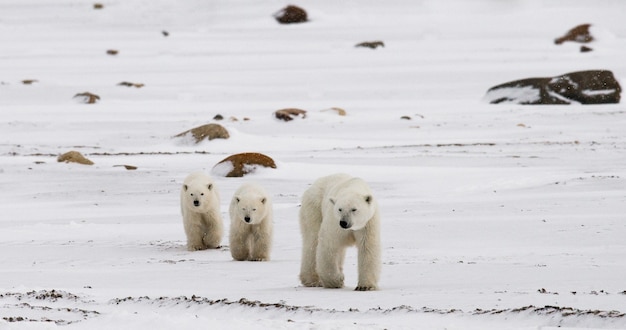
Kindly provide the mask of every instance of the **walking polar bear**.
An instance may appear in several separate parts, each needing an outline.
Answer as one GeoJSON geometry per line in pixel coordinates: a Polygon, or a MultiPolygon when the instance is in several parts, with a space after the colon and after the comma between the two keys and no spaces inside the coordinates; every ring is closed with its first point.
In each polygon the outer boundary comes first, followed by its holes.
{"type": "Polygon", "coordinates": [[[191,251],[219,248],[223,233],[223,222],[220,212],[220,205],[219,194],[213,180],[206,174],[200,172],[196,172],[188,175],[185,179],[181,189],[181,210],[184,228],[187,239],[187,248],[191,251]]]}
{"type": "Polygon", "coordinates": [[[346,174],[335,174],[317,179],[303,194],[300,215],[300,225],[303,243],[300,277],[302,285],[310,287],[341,288],[344,284],[343,265],[347,246],[357,245],[358,253],[358,283],[355,290],[360,291],[376,290],[381,268],[380,217],[377,202],[367,184],[361,179],[352,177],[346,174]]]}
{"type": "Polygon", "coordinates": [[[230,204],[229,213],[231,221],[230,230],[230,249],[233,259],[240,261],[248,260],[251,261],[269,261],[272,242],[273,230],[273,214],[272,203],[268,194],[261,186],[251,183],[245,183],[235,193],[230,204]]]}

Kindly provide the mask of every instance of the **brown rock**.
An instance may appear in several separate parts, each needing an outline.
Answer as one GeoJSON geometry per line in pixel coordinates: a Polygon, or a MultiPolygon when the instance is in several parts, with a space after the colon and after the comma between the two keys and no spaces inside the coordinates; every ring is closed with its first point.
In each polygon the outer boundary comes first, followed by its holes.
{"type": "Polygon", "coordinates": [[[258,167],[272,168],[276,168],[276,165],[273,159],[261,153],[240,153],[229,156],[216,164],[213,169],[213,174],[228,177],[242,177],[247,174],[255,172],[258,167]]]}
{"type": "Polygon", "coordinates": [[[586,43],[590,42],[594,40],[593,36],[589,33],[589,28],[592,24],[583,24],[575,27],[570,30],[563,36],[559,38],[555,39],[555,44],[561,44],[566,41],[570,41],[582,43],[586,43]]]}
{"type": "Polygon", "coordinates": [[[30,85],[36,82],[38,82],[38,80],[32,79],[26,79],[21,82],[25,85],[30,85]]]}
{"type": "Polygon", "coordinates": [[[94,9],[103,9],[104,7],[104,5],[100,3],[96,3],[93,5],[94,9]]]}
{"type": "Polygon", "coordinates": [[[106,53],[109,55],[116,55],[120,52],[118,50],[110,49],[111,50],[107,50],[106,53]]]}
{"type": "Polygon", "coordinates": [[[218,124],[211,123],[194,128],[183,132],[174,136],[175,137],[182,137],[187,135],[191,133],[195,140],[196,144],[206,139],[210,140],[217,139],[227,139],[230,137],[228,131],[222,126],[218,124]]]}
{"type": "Polygon", "coordinates": [[[290,5],[280,10],[273,15],[278,22],[282,24],[302,23],[308,21],[307,12],[303,9],[294,5],[290,5]]]}
{"type": "Polygon", "coordinates": [[[493,104],[505,102],[530,105],[539,104],[569,104],[573,103],[594,104],[619,103],[620,99],[621,87],[611,71],[603,70],[592,70],[569,73],[551,78],[531,78],[514,81],[495,86],[489,89],[486,96],[486,100],[493,104]]]}
{"type": "Polygon", "coordinates": [[[84,93],[79,93],[74,96],[74,98],[75,98],[79,97],[83,99],[83,102],[89,104],[95,104],[98,100],[99,102],[100,98],[98,95],[88,92],[82,92],[84,93]]]}
{"type": "Polygon", "coordinates": [[[306,111],[301,109],[293,108],[285,108],[287,109],[283,109],[275,111],[274,114],[276,118],[285,121],[290,121],[298,117],[305,118],[306,116],[306,111]]]}
{"type": "Polygon", "coordinates": [[[86,158],[80,153],[76,151],[70,151],[68,152],[63,154],[59,156],[58,155],[57,161],[59,162],[63,162],[70,163],[70,162],[82,164],[87,165],[93,165],[94,163],[90,160],[86,158]]]}
{"type": "Polygon", "coordinates": [[[337,115],[342,116],[346,116],[347,114],[347,113],[344,109],[336,107],[332,107],[332,108],[321,110],[323,112],[331,111],[336,113],[337,115]]]}
{"type": "Polygon", "coordinates": [[[114,167],[123,167],[127,170],[137,170],[138,167],[137,166],[129,165],[114,165],[114,167]]]}

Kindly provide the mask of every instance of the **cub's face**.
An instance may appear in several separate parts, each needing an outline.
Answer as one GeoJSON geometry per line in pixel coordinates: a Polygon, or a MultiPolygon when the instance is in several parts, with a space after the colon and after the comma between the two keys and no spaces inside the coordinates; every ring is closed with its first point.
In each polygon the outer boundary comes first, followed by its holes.
{"type": "Polygon", "coordinates": [[[211,207],[211,198],[213,198],[213,190],[214,188],[212,183],[207,183],[205,184],[196,184],[190,185],[184,184],[182,188],[182,192],[184,199],[183,203],[185,204],[187,208],[192,210],[195,212],[208,212],[211,207]]]}
{"type": "Polygon", "coordinates": [[[341,228],[352,230],[359,230],[365,227],[374,214],[374,209],[372,205],[373,197],[370,195],[356,195],[348,196],[336,199],[334,198],[330,198],[330,202],[333,206],[333,217],[338,223],[341,228]]]}
{"type": "Polygon", "coordinates": [[[239,197],[234,197],[234,202],[236,203],[236,207],[238,218],[242,221],[247,224],[258,224],[262,221],[265,216],[265,210],[267,199],[264,197],[251,197],[247,198],[239,197]]]}

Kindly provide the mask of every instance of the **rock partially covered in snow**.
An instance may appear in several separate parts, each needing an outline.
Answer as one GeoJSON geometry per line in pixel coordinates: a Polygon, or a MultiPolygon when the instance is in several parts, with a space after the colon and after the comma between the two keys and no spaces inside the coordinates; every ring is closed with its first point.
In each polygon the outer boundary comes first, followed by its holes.
{"type": "Polygon", "coordinates": [[[77,163],[85,165],[93,165],[94,163],[90,160],[83,156],[80,152],[74,151],[70,151],[58,156],[57,160],[58,162],[73,163],[77,163]]]}
{"type": "Polygon", "coordinates": [[[217,139],[228,139],[230,136],[227,130],[221,125],[212,123],[204,125],[185,131],[174,136],[175,137],[187,137],[190,133],[193,137],[196,144],[206,139],[210,140],[217,139]]]}
{"type": "Polygon", "coordinates": [[[488,90],[485,99],[491,104],[504,103],[510,103],[531,105],[540,104],[570,104],[574,103],[589,104],[619,103],[620,99],[621,88],[611,71],[603,70],[592,70],[569,73],[551,78],[531,78],[514,81],[495,86],[488,90]]]}
{"type": "Polygon", "coordinates": [[[280,23],[285,24],[300,23],[307,22],[308,18],[307,16],[307,12],[303,9],[294,5],[290,5],[277,12],[272,16],[280,23]]]}
{"type": "Polygon", "coordinates": [[[294,119],[295,118],[305,118],[306,116],[306,111],[301,109],[293,108],[288,108],[284,109],[278,110],[274,112],[274,116],[278,119],[285,121],[290,121],[294,119]]]}
{"type": "Polygon", "coordinates": [[[562,44],[563,42],[570,41],[582,43],[587,43],[595,40],[589,31],[590,24],[581,24],[571,29],[563,36],[555,39],[555,44],[562,44]]]}
{"type": "Polygon", "coordinates": [[[276,168],[276,165],[273,159],[261,153],[238,153],[230,156],[224,159],[214,166],[211,173],[216,176],[231,177],[242,177],[247,174],[255,172],[259,167],[270,168],[276,168]]]}

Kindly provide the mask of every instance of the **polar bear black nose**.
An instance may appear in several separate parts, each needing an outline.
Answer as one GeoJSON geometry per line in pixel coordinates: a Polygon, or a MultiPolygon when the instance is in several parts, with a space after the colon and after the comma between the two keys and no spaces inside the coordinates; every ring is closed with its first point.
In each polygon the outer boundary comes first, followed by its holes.
{"type": "Polygon", "coordinates": [[[251,219],[249,216],[245,216],[244,219],[244,220],[246,223],[250,223],[251,219]]]}
{"type": "Polygon", "coordinates": [[[347,221],[343,220],[341,220],[340,223],[339,223],[342,228],[347,229],[351,227],[347,221]]]}
{"type": "Polygon", "coordinates": [[[194,200],[193,204],[195,205],[193,206],[197,206],[196,207],[200,205],[200,202],[198,200],[194,200]]]}

